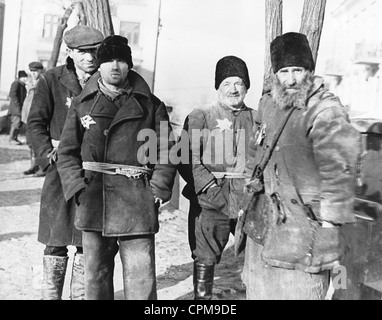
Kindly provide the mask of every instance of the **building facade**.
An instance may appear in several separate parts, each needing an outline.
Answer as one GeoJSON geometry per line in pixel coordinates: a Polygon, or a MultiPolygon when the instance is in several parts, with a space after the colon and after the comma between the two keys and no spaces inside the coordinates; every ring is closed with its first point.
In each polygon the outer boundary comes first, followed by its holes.
{"type": "MultiPolygon", "coordinates": [[[[6,99],[9,89],[19,70],[29,72],[28,65],[32,61],[39,61],[46,67],[50,59],[58,25],[67,7],[72,2],[65,0],[0,0],[0,98],[6,99]]],[[[153,84],[153,80],[158,23],[159,5],[161,0],[109,0],[113,24],[114,32],[127,37],[133,52],[134,69],[141,73],[151,87],[153,84]]],[[[74,9],[69,18],[67,30],[78,24],[77,14],[74,9]]],[[[66,47],[62,43],[57,65],[64,63],[66,58],[66,47]]]]}

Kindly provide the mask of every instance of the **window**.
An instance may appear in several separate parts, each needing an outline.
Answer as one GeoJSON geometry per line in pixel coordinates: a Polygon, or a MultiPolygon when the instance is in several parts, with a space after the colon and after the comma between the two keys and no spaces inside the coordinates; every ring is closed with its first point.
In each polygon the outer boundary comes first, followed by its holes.
{"type": "Polygon", "coordinates": [[[140,30],[140,23],[132,22],[121,21],[120,26],[120,35],[121,35],[127,38],[129,42],[129,45],[135,46],[139,46],[140,30]]]}
{"type": "Polygon", "coordinates": [[[60,21],[60,16],[56,15],[49,14],[45,14],[44,17],[44,23],[42,35],[43,38],[53,38],[57,35],[56,34],[57,27],[60,21]]]}

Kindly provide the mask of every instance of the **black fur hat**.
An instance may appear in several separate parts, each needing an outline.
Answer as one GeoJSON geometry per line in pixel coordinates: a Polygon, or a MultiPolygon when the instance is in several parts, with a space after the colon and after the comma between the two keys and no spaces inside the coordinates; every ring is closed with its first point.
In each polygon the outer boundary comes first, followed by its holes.
{"type": "Polygon", "coordinates": [[[128,45],[128,39],[122,36],[117,35],[113,35],[105,38],[102,42],[99,47],[97,51],[97,61],[99,65],[105,62],[108,62],[114,59],[119,59],[123,60],[128,64],[130,69],[133,67],[131,48],[128,45]]]}
{"type": "Polygon", "coordinates": [[[308,70],[313,71],[315,68],[315,63],[313,59],[312,53],[306,35],[299,33],[290,32],[283,35],[277,37],[271,42],[270,49],[271,59],[273,72],[275,73],[282,68],[287,67],[296,66],[303,67],[308,70]]]}
{"type": "Polygon", "coordinates": [[[245,84],[247,89],[251,88],[250,87],[250,80],[247,67],[245,62],[241,59],[235,56],[226,56],[221,59],[217,62],[215,76],[215,89],[217,90],[223,80],[229,77],[236,76],[241,78],[245,84]]]}

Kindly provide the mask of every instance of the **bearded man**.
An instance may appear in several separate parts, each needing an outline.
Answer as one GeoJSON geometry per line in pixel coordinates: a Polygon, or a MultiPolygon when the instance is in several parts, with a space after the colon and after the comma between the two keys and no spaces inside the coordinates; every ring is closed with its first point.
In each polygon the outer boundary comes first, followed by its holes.
{"type": "MultiPolygon", "coordinates": [[[[247,287],[247,299],[308,300],[319,300],[325,298],[328,290],[330,270],[339,265],[343,256],[343,241],[341,235],[342,225],[353,223],[354,181],[356,161],[360,148],[358,133],[349,122],[346,112],[339,99],[325,89],[323,79],[313,75],[315,65],[306,35],[298,33],[288,33],[274,39],[270,45],[272,68],[275,75],[271,92],[264,95],[260,101],[257,120],[258,128],[251,137],[249,159],[246,165],[246,176],[250,177],[256,165],[260,163],[265,151],[271,146],[276,133],[286,120],[286,124],[263,173],[264,192],[269,200],[269,205],[255,214],[261,214],[267,228],[265,239],[261,244],[247,236],[243,279],[247,287]],[[290,118],[285,120],[291,111],[290,118]]],[[[249,181],[246,187],[250,187],[253,181],[249,181]]]]}

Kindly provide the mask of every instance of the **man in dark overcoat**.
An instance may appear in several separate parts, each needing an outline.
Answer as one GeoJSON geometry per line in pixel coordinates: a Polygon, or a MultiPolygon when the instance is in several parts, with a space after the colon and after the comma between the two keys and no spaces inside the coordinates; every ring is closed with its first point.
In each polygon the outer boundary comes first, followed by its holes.
{"type": "Polygon", "coordinates": [[[160,202],[170,200],[176,169],[166,159],[173,144],[169,138],[171,128],[165,104],[152,94],[147,84],[141,76],[132,70],[133,65],[130,47],[127,38],[115,35],[105,38],[97,52],[99,71],[89,81],[83,92],[73,100],[61,138],[58,154],[58,169],[62,180],[65,197],[69,201],[75,198],[78,206],[75,222],[76,227],[82,231],[85,262],[85,298],[91,300],[114,300],[113,277],[115,256],[119,250],[122,263],[125,300],[153,300],[157,298],[155,264],[155,234],[159,231],[158,212],[160,202]]]}
{"type": "Polygon", "coordinates": [[[83,299],[84,295],[82,245],[81,232],[74,227],[75,205],[73,201],[66,201],[63,192],[60,178],[57,169],[57,150],[67,114],[72,99],[80,94],[86,82],[97,69],[95,53],[98,45],[103,39],[102,33],[94,28],[80,25],[68,30],[64,35],[64,40],[68,50],[68,56],[66,64],[48,70],[39,80],[27,122],[27,139],[31,143],[36,155],[36,163],[47,172],[42,190],[38,236],[38,241],[46,245],[43,258],[43,271],[42,298],[52,300],[61,299],[68,259],[68,245],[77,246],[72,272],[71,291],[71,299],[83,299]]]}
{"type": "Polygon", "coordinates": [[[10,99],[10,103],[8,111],[8,115],[10,116],[11,122],[11,126],[9,136],[9,143],[12,144],[20,145],[23,143],[18,140],[18,134],[22,124],[21,119],[22,107],[27,94],[26,84],[28,77],[27,73],[23,70],[18,72],[18,78],[11,85],[9,95],[10,99]]]}

